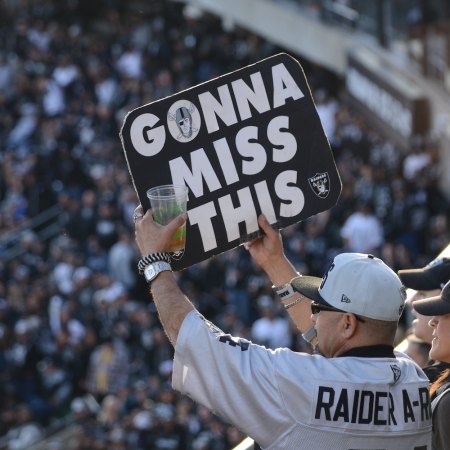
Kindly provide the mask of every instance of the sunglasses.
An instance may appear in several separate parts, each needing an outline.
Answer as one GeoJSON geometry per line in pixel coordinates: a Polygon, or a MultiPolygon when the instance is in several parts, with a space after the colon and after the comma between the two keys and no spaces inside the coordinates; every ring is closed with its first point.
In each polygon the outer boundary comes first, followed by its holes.
{"type": "MultiPolygon", "coordinates": [[[[317,314],[321,311],[338,312],[342,313],[346,313],[348,312],[335,308],[326,306],[315,302],[311,302],[311,311],[313,315],[317,314]]],[[[363,323],[365,322],[365,320],[359,316],[355,314],[354,314],[357,320],[363,323]]]]}

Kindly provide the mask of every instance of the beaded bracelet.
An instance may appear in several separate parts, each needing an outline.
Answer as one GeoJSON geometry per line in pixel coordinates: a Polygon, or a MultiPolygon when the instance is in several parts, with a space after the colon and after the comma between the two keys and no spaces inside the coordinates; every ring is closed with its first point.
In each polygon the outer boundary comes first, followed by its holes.
{"type": "Polygon", "coordinates": [[[167,252],[156,252],[146,256],[139,260],[138,265],[139,274],[143,274],[145,269],[149,264],[160,261],[164,261],[168,263],[171,263],[171,258],[169,253],[167,252]]]}
{"type": "Polygon", "coordinates": [[[301,301],[306,298],[302,296],[301,297],[295,300],[290,303],[287,304],[283,304],[283,305],[286,311],[287,310],[301,302],[301,301]]]}

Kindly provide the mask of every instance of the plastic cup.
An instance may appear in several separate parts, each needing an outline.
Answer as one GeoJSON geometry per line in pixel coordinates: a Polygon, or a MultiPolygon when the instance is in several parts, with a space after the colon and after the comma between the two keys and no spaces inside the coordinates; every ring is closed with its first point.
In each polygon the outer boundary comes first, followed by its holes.
{"type": "MultiPolygon", "coordinates": [[[[155,222],[162,225],[166,225],[177,216],[187,211],[188,189],[186,185],[163,185],[150,188],[147,192],[155,222]]],[[[173,258],[179,258],[184,254],[186,235],[186,224],[176,230],[173,236],[168,250],[171,254],[173,258]]]]}

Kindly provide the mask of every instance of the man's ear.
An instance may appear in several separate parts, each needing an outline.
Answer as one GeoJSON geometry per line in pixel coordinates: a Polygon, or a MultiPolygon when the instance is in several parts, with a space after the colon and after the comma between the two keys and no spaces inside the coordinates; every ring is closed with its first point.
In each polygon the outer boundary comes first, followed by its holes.
{"type": "Polygon", "coordinates": [[[344,337],[348,339],[352,337],[356,333],[357,327],[357,320],[355,315],[350,313],[347,313],[343,315],[343,333],[344,337]]]}

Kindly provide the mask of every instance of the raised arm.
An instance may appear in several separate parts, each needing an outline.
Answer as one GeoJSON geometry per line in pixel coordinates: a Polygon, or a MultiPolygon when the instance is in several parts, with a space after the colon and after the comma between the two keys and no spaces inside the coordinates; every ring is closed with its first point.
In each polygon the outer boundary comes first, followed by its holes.
{"type": "MultiPolygon", "coordinates": [[[[179,331],[183,321],[187,314],[195,308],[187,297],[181,291],[171,271],[162,271],[151,283],[151,291],[163,327],[172,345],[175,346],[179,331]]],[[[138,247],[142,256],[167,251],[171,237],[176,230],[186,221],[187,215],[183,214],[177,217],[166,226],[161,226],[153,221],[152,212],[150,209],[143,216],[143,211],[140,205],[135,211],[135,234],[138,247]]]]}
{"type": "MultiPolygon", "coordinates": [[[[278,287],[277,291],[286,292],[281,287],[290,282],[290,280],[298,275],[294,267],[287,258],[284,253],[281,235],[279,231],[274,230],[263,214],[258,219],[258,223],[265,235],[243,245],[250,253],[252,257],[261,267],[266,273],[273,285],[278,287]]],[[[309,299],[302,297],[298,292],[291,295],[289,294],[280,299],[287,311],[290,317],[301,333],[306,333],[311,329],[312,325],[310,303],[309,299]]]]}

